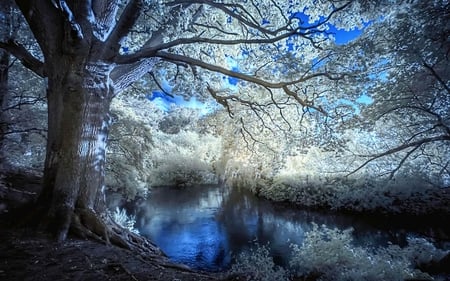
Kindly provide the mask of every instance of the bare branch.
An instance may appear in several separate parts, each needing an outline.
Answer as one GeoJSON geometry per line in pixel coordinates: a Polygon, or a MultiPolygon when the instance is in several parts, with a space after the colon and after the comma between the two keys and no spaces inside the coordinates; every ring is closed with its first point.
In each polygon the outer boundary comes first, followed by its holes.
{"type": "Polygon", "coordinates": [[[259,78],[255,76],[234,71],[215,65],[204,62],[200,60],[185,56],[163,52],[157,52],[156,56],[171,62],[182,62],[190,65],[194,65],[210,71],[221,73],[231,77],[237,78],[246,81],[268,88],[275,89],[283,89],[287,95],[292,97],[303,106],[314,109],[324,114],[326,114],[325,110],[319,106],[316,106],[311,102],[302,99],[293,91],[288,88],[288,86],[300,83],[319,77],[325,77],[331,80],[337,80],[342,79],[348,74],[335,74],[327,72],[320,72],[302,76],[296,80],[273,83],[259,78]]]}
{"type": "Polygon", "coordinates": [[[149,73],[153,80],[161,91],[167,96],[169,96],[169,97],[173,98],[175,97],[164,89],[159,81],[158,81],[153,72],[149,72],[149,73]]]}
{"type": "Polygon", "coordinates": [[[447,92],[449,95],[450,93],[450,88],[444,80],[440,76],[431,65],[427,64],[424,60],[423,62],[423,66],[428,69],[431,73],[442,86],[447,92]]]}
{"type": "Polygon", "coordinates": [[[412,148],[414,149],[409,150],[406,154],[401,160],[398,164],[396,168],[392,170],[390,174],[389,179],[393,179],[393,178],[395,174],[402,166],[409,157],[422,145],[418,145],[416,146],[412,148]]]}
{"type": "Polygon", "coordinates": [[[22,106],[31,105],[35,105],[40,102],[44,103],[46,99],[42,97],[19,97],[20,101],[16,103],[5,108],[2,108],[2,111],[6,111],[16,109],[20,110],[22,106]]]}
{"type": "Polygon", "coordinates": [[[119,52],[120,46],[120,40],[128,34],[133,27],[139,17],[140,13],[143,8],[143,0],[131,0],[127,5],[121,15],[117,23],[111,33],[108,37],[103,47],[103,49],[100,55],[103,59],[110,60],[117,56],[119,52]]]}
{"type": "MultiPolygon", "coordinates": [[[[444,135],[440,135],[442,136],[438,136],[426,138],[413,142],[403,144],[396,147],[388,150],[382,153],[371,155],[365,156],[370,158],[357,168],[348,174],[346,175],[349,176],[355,173],[364,167],[371,162],[375,160],[383,157],[389,155],[399,152],[408,148],[413,148],[413,150],[415,150],[419,147],[425,144],[434,142],[445,141],[450,141],[450,136],[444,135]]],[[[409,152],[407,156],[409,156],[409,152]]]]}
{"type": "Polygon", "coordinates": [[[431,110],[431,108],[425,108],[421,106],[411,105],[403,105],[395,107],[394,107],[382,113],[377,119],[380,119],[386,115],[392,113],[392,112],[404,109],[410,109],[424,112],[436,118],[437,120],[435,127],[441,127],[445,130],[446,134],[450,136],[450,126],[446,125],[441,115],[431,110]]]}
{"type": "Polygon", "coordinates": [[[46,138],[47,129],[37,128],[26,128],[28,129],[12,130],[4,132],[2,132],[2,135],[21,134],[24,133],[35,133],[45,138],[46,138]]]}
{"type": "Polygon", "coordinates": [[[6,42],[0,42],[0,47],[19,59],[24,66],[32,71],[41,77],[46,77],[44,67],[44,63],[32,55],[24,46],[13,40],[9,40],[6,42]]]}

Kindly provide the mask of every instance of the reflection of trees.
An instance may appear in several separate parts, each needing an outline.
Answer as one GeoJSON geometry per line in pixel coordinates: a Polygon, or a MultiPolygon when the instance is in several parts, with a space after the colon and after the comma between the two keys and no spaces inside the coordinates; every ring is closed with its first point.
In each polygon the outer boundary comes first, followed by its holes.
{"type": "Polygon", "coordinates": [[[396,233],[396,227],[391,225],[387,228],[381,223],[372,225],[361,218],[349,215],[341,215],[330,212],[295,209],[274,204],[264,199],[258,198],[245,189],[229,188],[229,196],[224,198],[223,204],[217,215],[217,219],[222,224],[230,242],[231,247],[235,249],[245,247],[252,241],[256,239],[258,243],[262,244],[269,243],[277,249],[271,249],[272,253],[280,254],[280,251],[288,251],[288,245],[287,240],[296,240],[290,242],[300,243],[303,238],[303,234],[311,230],[313,223],[326,226],[332,228],[336,227],[340,229],[354,228],[355,242],[363,244],[382,243],[389,240],[392,241],[398,241],[392,237],[392,233],[396,233]],[[379,232],[380,227],[384,227],[382,232],[379,232]]]}
{"type": "MultiPolygon", "coordinates": [[[[284,218],[284,213],[290,214],[292,211],[284,212],[280,212],[274,208],[273,204],[263,199],[258,198],[246,189],[229,188],[229,196],[225,197],[222,206],[218,211],[216,218],[223,226],[230,243],[232,250],[248,246],[253,241],[263,244],[268,243],[277,243],[279,230],[283,231],[286,227],[285,223],[289,222],[289,218],[284,218]]],[[[297,217],[297,223],[301,224],[297,217]]]]}
{"type": "Polygon", "coordinates": [[[244,189],[228,188],[229,190],[228,196],[224,197],[222,204],[222,208],[219,209],[216,218],[218,222],[224,226],[225,233],[230,242],[232,249],[246,245],[255,238],[256,230],[260,227],[256,225],[253,226],[249,224],[253,217],[259,220],[260,214],[256,198],[250,194],[250,192],[244,189]]]}

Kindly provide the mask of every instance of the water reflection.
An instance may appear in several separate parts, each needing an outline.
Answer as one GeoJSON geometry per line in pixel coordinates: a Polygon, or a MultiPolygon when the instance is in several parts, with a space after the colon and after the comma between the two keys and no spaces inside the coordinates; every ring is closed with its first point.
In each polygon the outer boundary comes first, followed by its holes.
{"type": "Polygon", "coordinates": [[[244,190],[233,189],[220,186],[204,186],[195,188],[181,189],[167,187],[154,189],[149,199],[128,207],[133,209],[137,219],[137,227],[142,235],[146,236],[154,242],[174,261],[183,263],[193,268],[213,271],[228,268],[235,254],[245,251],[254,245],[254,241],[264,245],[268,243],[276,262],[280,264],[286,263],[289,258],[289,247],[291,243],[301,244],[305,233],[312,229],[312,223],[345,229],[350,227],[354,227],[355,241],[359,244],[385,244],[391,238],[387,233],[379,231],[367,224],[354,218],[280,207],[266,200],[259,199],[244,190]]]}

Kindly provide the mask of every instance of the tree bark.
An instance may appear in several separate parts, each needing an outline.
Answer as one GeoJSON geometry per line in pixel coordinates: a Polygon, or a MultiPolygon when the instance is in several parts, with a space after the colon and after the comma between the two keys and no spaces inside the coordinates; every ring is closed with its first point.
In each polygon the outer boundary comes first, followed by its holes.
{"type": "Polygon", "coordinates": [[[81,236],[91,238],[149,254],[163,254],[158,248],[147,240],[120,227],[109,217],[105,203],[105,159],[110,120],[109,114],[111,101],[115,93],[110,75],[113,68],[110,64],[99,62],[84,62],[84,59],[78,60],[71,55],[65,55],[52,60],[46,70],[48,74],[48,131],[47,150],[44,174],[44,186],[37,203],[38,209],[37,215],[42,218],[41,225],[53,232],[59,241],[65,240],[69,231],[81,236]]]}
{"type": "Polygon", "coordinates": [[[112,96],[112,91],[109,84],[110,66],[100,63],[72,63],[70,57],[60,58],[49,76],[48,85],[48,140],[44,176],[44,187],[37,204],[49,211],[44,225],[50,226],[60,241],[65,239],[71,225],[73,216],[78,210],[89,210],[101,217],[105,211],[104,196],[104,177],[105,151],[109,125],[108,116],[112,96]]]}

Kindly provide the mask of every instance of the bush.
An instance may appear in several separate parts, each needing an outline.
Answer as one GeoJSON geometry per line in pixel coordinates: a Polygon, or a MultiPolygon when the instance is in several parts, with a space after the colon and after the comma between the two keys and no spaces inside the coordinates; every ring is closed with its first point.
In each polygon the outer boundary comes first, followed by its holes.
{"type": "Polygon", "coordinates": [[[284,269],[280,267],[275,265],[273,259],[269,254],[269,250],[267,246],[261,246],[256,243],[256,249],[251,249],[250,252],[245,252],[240,254],[230,270],[230,274],[236,274],[240,276],[245,276],[247,281],[253,280],[256,281],[272,281],[274,280],[279,281],[288,280],[288,272],[284,269]]]}
{"type": "Polygon", "coordinates": [[[139,234],[139,231],[134,227],[136,223],[136,217],[133,215],[128,215],[126,211],[124,209],[120,209],[116,207],[114,212],[110,213],[111,216],[114,221],[118,224],[124,228],[129,230],[134,233],[139,234]]]}
{"type": "Polygon", "coordinates": [[[435,248],[416,240],[412,240],[409,246],[404,248],[394,245],[372,249],[365,248],[352,245],[351,229],[346,230],[330,229],[325,226],[321,226],[313,225],[313,229],[305,235],[305,238],[301,246],[297,245],[291,245],[293,252],[290,264],[298,276],[320,276],[319,280],[393,280],[391,281],[418,278],[433,279],[429,275],[413,269],[417,260],[417,250],[420,250],[421,256],[432,257],[442,257],[444,252],[440,251],[435,248]]]}

